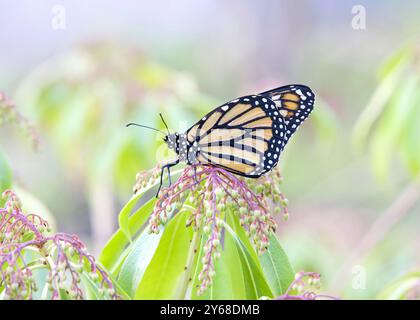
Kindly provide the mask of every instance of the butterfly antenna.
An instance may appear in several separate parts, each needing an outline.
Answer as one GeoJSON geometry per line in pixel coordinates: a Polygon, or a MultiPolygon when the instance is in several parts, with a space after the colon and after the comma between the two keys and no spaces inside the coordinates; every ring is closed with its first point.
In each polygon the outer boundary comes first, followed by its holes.
{"type": "Polygon", "coordinates": [[[169,129],[161,113],[159,113],[160,116],[162,121],[165,126],[167,130],[169,136],[170,132],[169,129]]]}
{"type": "Polygon", "coordinates": [[[127,127],[132,126],[136,126],[140,127],[145,128],[156,131],[165,135],[167,135],[164,132],[158,129],[144,125],[139,124],[135,123],[129,123],[125,126],[127,127]]]}

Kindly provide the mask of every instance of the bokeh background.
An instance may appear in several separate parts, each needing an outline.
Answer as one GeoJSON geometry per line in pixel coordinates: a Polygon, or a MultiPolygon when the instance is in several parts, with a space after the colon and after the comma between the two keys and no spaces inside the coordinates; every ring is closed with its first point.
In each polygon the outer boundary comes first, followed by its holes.
{"type": "Polygon", "coordinates": [[[280,164],[284,177],[283,189],[290,202],[290,219],[286,222],[279,220],[278,235],[296,270],[321,272],[325,292],[345,298],[379,298],[385,288],[401,277],[410,277],[410,272],[419,270],[420,258],[418,171],[420,167],[419,90],[418,40],[420,3],[416,1],[251,1],[111,1],[36,1],[0,1],[0,89],[14,101],[18,110],[37,128],[40,147],[35,151],[19,129],[9,126],[0,129],[1,153],[13,173],[13,184],[26,191],[48,208],[59,230],[80,235],[97,252],[117,226],[118,211],[131,195],[136,172],[153,167],[157,162],[169,156],[160,136],[151,131],[124,127],[126,123],[133,121],[161,128],[158,113],[162,112],[171,128],[184,131],[202,115],[227,100],[290,83],[300,83],[310,85],[318,96],[316,110],[287,147],[280,164]],[[356,28],[354,18],[359,12],[361,4],[366,20],[365,26],[356,28]]]}

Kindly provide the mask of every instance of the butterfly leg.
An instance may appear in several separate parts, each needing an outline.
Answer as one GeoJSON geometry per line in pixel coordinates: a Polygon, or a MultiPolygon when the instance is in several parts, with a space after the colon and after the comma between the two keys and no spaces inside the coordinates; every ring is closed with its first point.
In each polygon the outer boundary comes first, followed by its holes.
{"type": "Polygon", "coordinates": [[[171,176],[170,169],[171,167],[176,165],[180,162],[179,159],[176,160],[164,166],[166,167],[168,172],[169,186],[172,185],[171,176]]]}
{"type": "Polygon", "coordinates": [[[161,189],[163,181],[163,176],[165,167],[163,166],[161,169],[160,182],[159,187],[156,194],[156,198],[158,198],[159,193],[161,189]]]}
{"type": "Polygon", "coordinates": [[[170,187],[172,185],[171,176],[170,170],[170,166],[167,166],[168,175],[169,185],[170,187]]]}
{"type": "Polygon", "coordinates": [[[197,169],[195,165],[193,165],[194,177],[195,183],[198,184],[197,173],[197,169]]]}
{"type": "Polygon", "coordinates": [[[164,169],[165,170],[166,168],[168,172],[169,186],[172,184],[171,180],[170,167],[177,165],[179,162],[178,158],[177,160],[174,161],[164,165],[161,170],[160,183],[158,190],[156,194],[156,198],[157,198],[161,189],[163,182],[164,169]]]}

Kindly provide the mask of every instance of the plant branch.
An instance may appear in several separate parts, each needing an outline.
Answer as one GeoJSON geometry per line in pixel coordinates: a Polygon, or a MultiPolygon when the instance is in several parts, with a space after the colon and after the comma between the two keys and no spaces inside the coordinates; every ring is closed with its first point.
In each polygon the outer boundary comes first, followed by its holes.
{"type": "Polygon", "coordinates": [[[332,280],[332,290],[335,292],[341,291],[346,283],[349,276],[348,270],[354,265],[367,256],[376,246],[381,240],[385,238],[386,234],[390,232],[393,227],[405,217],[414,206],[420,197],[420,178],[417,178],[409,184],[391,205],[374,222],[366,233],[366,235],[360,240],[347,259],[339,269],[332,280]]]}
{"type": "Polygon", "coordinates": [[[199,233],[194,231],[193,236],[193,237],[191,241],[190,248],[187,259],[186,267],[184,275],[184,280],[181,282],[183,285],[180,291],[180,298],[183,299],[187,299],[187,295],[188,289],[190,286],[191,281],[192,283],[191,274],[193,269],[194,263],[194,259],[196,255],[197,245],[197,241],[199,238],[199,233]]]}

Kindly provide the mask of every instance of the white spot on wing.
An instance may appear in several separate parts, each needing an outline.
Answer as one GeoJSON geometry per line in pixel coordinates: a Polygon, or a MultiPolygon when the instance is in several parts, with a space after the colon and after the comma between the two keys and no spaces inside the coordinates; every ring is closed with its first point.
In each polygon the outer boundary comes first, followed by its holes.
{"type": "Polygon", "coordinates": [[[302,93],[301,89],[297,89],[299,90],[296,90],[296,93],[300,95],[300,97],[302,100],[306,100],[306,96],[302,93]]]}

